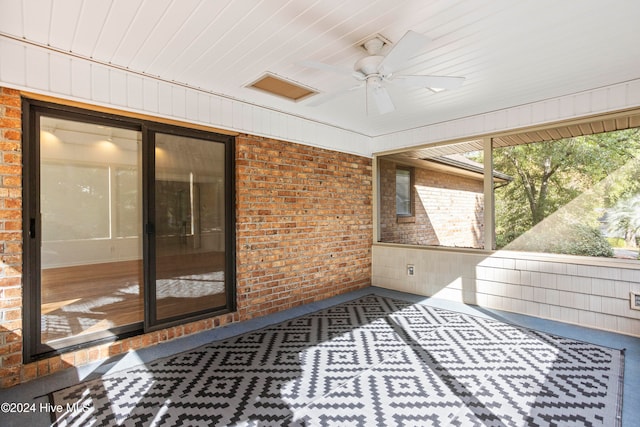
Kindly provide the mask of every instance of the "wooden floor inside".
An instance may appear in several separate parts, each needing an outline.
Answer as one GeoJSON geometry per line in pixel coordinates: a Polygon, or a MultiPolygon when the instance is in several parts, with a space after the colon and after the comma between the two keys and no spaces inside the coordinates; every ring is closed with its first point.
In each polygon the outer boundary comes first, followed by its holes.
{"type": "MultiPolygon", "coordinates": [[[[143,279],[143,269],[141,260],[135,260],[78,266],[43,269],[41,279],[41,338],[43,343],[49,343],[59,339],[98,332],[142,322],[144,318],[143,279]]],[[[224,254],[214,253],[203,253],[159,258],[156,284],[158,318],[162,319],[227,305],[224,283],[224,254]]]]}

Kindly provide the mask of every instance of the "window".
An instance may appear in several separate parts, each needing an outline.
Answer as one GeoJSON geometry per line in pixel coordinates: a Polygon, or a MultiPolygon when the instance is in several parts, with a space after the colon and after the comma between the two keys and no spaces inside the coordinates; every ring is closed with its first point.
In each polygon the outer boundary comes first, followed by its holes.
{"type": "Polygon", "coordinates": [[[498,249],[588,256],[638,259],[638,238],[640,230],[640,129],[636,128],[499,147],[494,148],[494,165],[513,177],[512,181],[495,189],[496,244],[498,249]]]}
{"type": "Polygon", "coordinates": [[[24,226],[26,235],[24,264],[25,294],[25,360],[33,360],[76,348],[235,310],[234,268],[233,137],[55,105],[43,102],[24,100],[25,170],[24,226]]]}
{"type": "MultiPolygon", "coordinates": [[[[408,152],[379,157],[380,195],[380,223],[379,240],[383,242],[446,247],[484,248],[484,173],[482,141],[473,141],[467,144],[431,149],[414,150],[408,152]]],[[[502,179],[496,173],[496,179],[502,179]]]]}
{"type": "Polygon", "coordinates": [[[413,216],[413,172],[411,168],[396,167],[396,214],[399,216],[413,216]]]}
{"type": "Polygon", "coordinates": [[[559,125],[517,133],[447,144],[438,144],[377,156],[378,174],[378,241],[416,245],[521,251],[638,260],[640,255],[640,111],[607,115],[587,121],[559,125]],[[410,186],[416,194],[412,220],[402,222],[402,215],[407,215],[407,185],[412,170],[410,186]],[[390,218],[391,208],[397,218],[390,218]]]}

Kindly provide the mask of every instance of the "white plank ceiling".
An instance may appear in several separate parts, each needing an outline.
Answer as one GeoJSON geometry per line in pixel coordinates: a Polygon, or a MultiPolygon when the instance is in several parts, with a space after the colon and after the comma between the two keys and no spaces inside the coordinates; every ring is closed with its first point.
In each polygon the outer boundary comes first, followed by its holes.
{"type": "Polygon", "coordinates": [[[640,1],[634,0],[404,0],[37,0],[0,0],[0,35],[151,76],[371,136],[378,136],[615,84],[640,78],[640,1]],[[329,96],[358,83],[350,76],[305,68],[299,63],[308,59],[350,69],[365,52],[359,45],[377,33],[394,43],[409,29],[430,37],[434,41],[410,60],[402,73],[463,76],[466,82],[457,90],[434,93],[429,90],[387,86],[397,110],[386,115],[366,114],[364,88],[342,92],[342,96],[329,96]],[[320,94],[297,103],[245,87],[267,71],[318,90],[320,94]],[[326,101],[317,106],[308,105],[324,97],[326,101]]]}

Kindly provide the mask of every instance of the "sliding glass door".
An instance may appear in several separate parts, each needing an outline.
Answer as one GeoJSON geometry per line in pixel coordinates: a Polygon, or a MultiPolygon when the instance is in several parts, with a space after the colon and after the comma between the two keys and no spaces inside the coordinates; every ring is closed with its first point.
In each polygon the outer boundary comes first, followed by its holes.
{"type": "Polygon", "coordinates": [[[142,279],[142,199],[141,168],[141,131],[38,114],[39,135],[37,149],[39,155],[38,204],[40,236],[39,265],[39,347],[58,348],[84,341],[88,335],[94,338],[109,337],[116,333],[137,328],[143,320],[142,279]]]}
{"type": "Polygon", "coordinates": [[[224,142],[164,133],[153,133],[154,144],[154,201],[149,222],[153,224],[152,247],[155,263],[150,291],[151,301],[149,323],[153,325],[171,323],[172,320],[199,313],[214,308],[224,308],[228,303],[226,282],[227,274],[225,191],[226,172],[225,167],[226,150],[224,142]]]}
{"type": "Polygon", "coordinates": [[[233,139],[226,136],[58,106],[38,101],[25,101],[24,152],[25,163],[24,202],[25,255],[24,259],[25,329],[25,360],[32,360],[47,355],[189,321],[235,309],[233,242],[233,139]]]}

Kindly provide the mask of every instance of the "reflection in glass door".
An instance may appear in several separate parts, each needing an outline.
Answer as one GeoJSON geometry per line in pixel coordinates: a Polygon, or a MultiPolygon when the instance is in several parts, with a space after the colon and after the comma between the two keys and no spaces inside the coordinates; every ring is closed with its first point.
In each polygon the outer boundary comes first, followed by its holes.
{"type": "Polygon", "coordinates": [[[24,172],[23,191],[23,231],[24,235],[23,278],[24,311],[23,315],[24,359],[31,362],[55,354],[117,340],[170,325],[175,325],[235,310],[234,265],[234,212],[233,171],[234,139],[228,136],[32,100],[23,99],[24,172]]]}
{"type": "Polygon", "coordinates": [[[226,280],[225,179],[225,143],[210,140],[155,133],[155,162],[154,199],[152,216],[154,225],[155,273],[151,289],[156,303],[151,305],[151,310],[155,310],[155,323],[183,317],[228,306],[226,280]]]}
{"type": "Polygon", "coordinates": [[[41,237],[39,260],[40,270],[40,335],[39,346],[45,348],[59,348],[92,339],[114,336],[120,329],[143,322],[141,208],[142,204],[141,157],[141,131],[118,128],[51,117],[39,116],[39,210],[41,237]]]}

